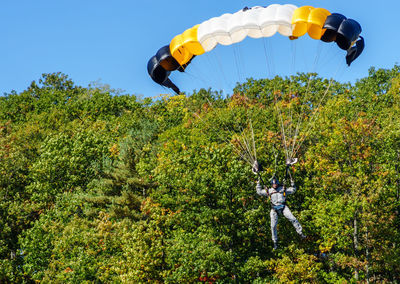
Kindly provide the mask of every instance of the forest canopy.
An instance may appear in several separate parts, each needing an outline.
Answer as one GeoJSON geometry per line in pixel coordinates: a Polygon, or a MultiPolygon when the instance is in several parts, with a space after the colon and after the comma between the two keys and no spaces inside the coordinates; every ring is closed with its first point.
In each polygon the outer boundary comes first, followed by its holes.
{"type": "Polygon", "coordinates": [[[298,74],[290,78],[250,79],[236,86],[231,95],[224,96],[218,91],[202,89],[191,94],[161,95],[156,98],[142,98],[112,89],[108,85],[78,86],[66,75],[61,73],[45,74],[21,93],[13,92],[0,97],[0,283],[62,282],[129,283],[190,283],[194,282],[237,283],[329,283],[362,281],[397,282],[400,278],[400,67],[396,65],[391,69],[370,69],[368,76],[352,84],[329,81],[314,74],[298,74]],[[283,218],[278,224],[281,248],[274,252],[270,238],[269,201],[257,195],[255,189],[256,179],[240,148],[240,141],[247,138],[251,126],[251,140],[259,162],[263,164],[262,176],[267,181],[275,171],[283,178],[285,155],[281,127],[293,112],[306,113],[302,121],[312,121],[310,130],[303,133],[296,154],[299,159],[293,175],[299,190],[287,200],[303,227],[308,239],[301,240],[289,222],[283,218]],[[323,96],[323,104],[303,96],[305,89],[312,90],[314,99],[323,96]],[[289,83],[291,92],[274,94],[277,84],[283,90],[289,83]],[[281,122],[277,112],[277,103],[284,118],[281,122]]]}

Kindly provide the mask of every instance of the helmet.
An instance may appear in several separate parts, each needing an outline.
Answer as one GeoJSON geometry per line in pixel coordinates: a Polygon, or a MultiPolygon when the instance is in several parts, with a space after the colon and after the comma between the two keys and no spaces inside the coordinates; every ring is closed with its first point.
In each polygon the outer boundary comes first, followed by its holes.
{"type": "Polygon", "coordinates": [[[271,185],[276,184],[280,185],[279,184],[279,180],[275,175],[271,180],[271,185]]]}

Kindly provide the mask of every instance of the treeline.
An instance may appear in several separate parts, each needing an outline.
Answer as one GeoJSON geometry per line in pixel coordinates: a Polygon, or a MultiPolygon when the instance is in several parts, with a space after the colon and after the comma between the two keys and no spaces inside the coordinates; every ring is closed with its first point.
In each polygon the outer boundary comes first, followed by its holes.
{"type": "Polygon", "coordinates": [[[230,97],[223,97],[217,92],[202,90],[186,96],[161,95],[157,98],[139,98],[105,86],[78,87],[64,73],[45,74],[21,93],[13,92],[0,97],[0,283],[66,282],[77,283],[191,283],[195,282],[220,283],[315,283],[400,282],[400,196],[400,66],[389,69],[371,69],[368,76],[351,85],[323,79],[314,74],[299,74],[290,78],[277,77],[270,80],[250,80],[237,86],[230,97]],[[291,209],[303,226],[307,239],[302,241],[287,220],[281,218],[278,226],[280,249],[273,251],[270,231],[269,200],[256,196],[254,176],[249,165],[240,155],[240,139],[246,139],[255,145],[257,158],[264,165],[263,178],[267,181],[275,171],[282,177],[285,169],[281,126],[288,124],[289,116],[296,113],[302,115],[304,124],[299,124],[301,144],[294,176],[299,191],[288,199],[291,209]],[[249,138],[249,125],[253,135],[249,138]]]}

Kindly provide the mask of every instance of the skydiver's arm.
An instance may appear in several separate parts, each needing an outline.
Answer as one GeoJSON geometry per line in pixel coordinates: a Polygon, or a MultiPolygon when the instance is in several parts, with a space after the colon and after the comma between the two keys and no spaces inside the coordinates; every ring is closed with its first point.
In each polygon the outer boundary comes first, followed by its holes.
{"type": "Polygon", "coordinates": [[[268,194],[267,190],[263,189],[261,183],[260,185],[260,181],[258,181],[256,187],[256,191],[258,195],[263,196],[268,196],[268,194]]]}
{"type": "Polygon", "coordinates": [[[286,192],[288,195],[291,194],[295,193],[297,188],[296,187],[296,186],[293,180],[291,180],[291,183],[290,188],[289,186],[286,190],[286,192]]]}

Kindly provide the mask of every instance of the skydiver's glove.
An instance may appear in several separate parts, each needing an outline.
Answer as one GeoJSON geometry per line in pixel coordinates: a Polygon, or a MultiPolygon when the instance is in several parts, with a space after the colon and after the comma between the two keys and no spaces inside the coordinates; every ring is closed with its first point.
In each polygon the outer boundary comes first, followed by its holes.
{"type": "Polygon", "coordinates": [[[293,166],[296,162],[297,164],[298,158],[288,158],[286,161],[286,166],[293,166]]]}
{"type": "Polygon", "coordinates": [[[256,175],[258,175],[259,171],[259,165],[257,161],[256,160],[253,164],[252,168],[252,172],[256,175]]]}

